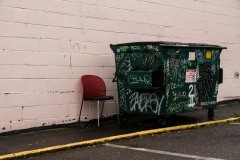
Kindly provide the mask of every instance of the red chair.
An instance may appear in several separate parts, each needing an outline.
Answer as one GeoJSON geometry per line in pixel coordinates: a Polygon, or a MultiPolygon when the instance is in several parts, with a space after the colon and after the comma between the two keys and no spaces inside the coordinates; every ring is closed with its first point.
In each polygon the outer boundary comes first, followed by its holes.
{"type": "Polygon", "coordinates": [[[117,113],[117,119],[118,117],[118,110],[116,102],[113,96],[106,96],[106,88],[105,83],[102,78],[99,77],[95,75],[83,75],[81,78],[82,83],[83,87],[83,94],[80,111],[79,120],[80,122],[81,113],[82,111],[83,101],[97,101],[98,122],[98,128],[99,126],[99,121],[100,117],[99,113],[100,105],[100,101],[104,101],[102,103],[101,118],[103,113],[104,105],[106,100],[112,100],[114,101],[117,113]]]}

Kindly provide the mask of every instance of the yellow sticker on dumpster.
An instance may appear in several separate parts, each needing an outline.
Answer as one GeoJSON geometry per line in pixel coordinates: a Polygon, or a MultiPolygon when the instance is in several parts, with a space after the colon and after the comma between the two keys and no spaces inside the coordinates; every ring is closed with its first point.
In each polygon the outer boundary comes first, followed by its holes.
{"type": "Polygon", "coordinates": [[[211,59],[212,56],[212,52],[211,51],[207,51],[206,53],[206,57],[207,59],[211,59]]]}

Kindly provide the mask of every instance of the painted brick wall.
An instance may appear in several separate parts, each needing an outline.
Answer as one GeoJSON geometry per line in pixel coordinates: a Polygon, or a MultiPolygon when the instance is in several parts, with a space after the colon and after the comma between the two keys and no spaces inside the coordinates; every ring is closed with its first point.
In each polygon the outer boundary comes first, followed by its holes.
{"type": "MultiPolygon", "coordinates": [[[[109,44],[137,41],[172,41],[206,43],[216,44],[228,47],[221,56],[224,70],[224,82],[219,89],[219,100],[240,97],[240,79],[233,75],[240,70],[240,0],[234,0],[120,0],[20,0],[1,0],[0,5],[0,99],[0,132],[22,129],[47,125],[69,123],[77,121],[80,107],[82,88],[79,78],[84,74],[95,74],[103,77],[107,85],[108,93],[116,96],[116,84],[112,84],[111,80],[114,76],[114,59],[113,54],[109,47],[109,44]]],[[[82,119],[88,120],[96,117],[95,103],[85,103],[82,119]]],[[[115,112],[110,102],[103,114],[109,115],[115,112]]]]}

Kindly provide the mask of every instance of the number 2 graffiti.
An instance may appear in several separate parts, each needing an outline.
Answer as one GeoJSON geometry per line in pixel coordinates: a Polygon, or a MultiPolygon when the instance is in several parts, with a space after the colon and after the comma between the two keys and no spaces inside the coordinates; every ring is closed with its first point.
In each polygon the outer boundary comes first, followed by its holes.
{"type": "Polygon", "coordinates": [[[194,100],[195,94],[193,94],[193,88],[194,88],[192,84],[189,86],[190,91],[188,95],[189,99],[190,97],[190,103],[189,101],[188,107],[192,107],[191,108],[195,106],[195,104],[194,100]]]}

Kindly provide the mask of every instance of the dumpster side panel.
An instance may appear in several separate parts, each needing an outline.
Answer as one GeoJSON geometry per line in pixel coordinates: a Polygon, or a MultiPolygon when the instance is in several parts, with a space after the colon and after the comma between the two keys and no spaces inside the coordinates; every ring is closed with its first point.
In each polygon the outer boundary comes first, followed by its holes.
{"type": "Polygon", "coordinates": [[[220,49],[188,48],[166,48],[165,51],[166,55],[164,63],[164,68],[166,88],[166,114],[173,114],[181,112],[185,112],[202,109],[203,108],[214,108],[216,107],[218,87],[218,79],[220,67],[220,58],[219,58],[221,50],[220,49]]]}
{"type": "Polygon", "coordinates": [[[111,48],[114,52],[115,54],[115,58],[116,70],[115,75],[117,78],[118,95],[119,105],[119,111],[122,112],[126,112],[128,111],[126,103],[127,98],[126,94],[127,96],[126,90],[128,89],[124,86],[126,86],[124,79],[125,74],[126,76],[126,71],[128,70],[124,70],[129,68],[129,55],[125,52],[128,50],[128,46],[123,47],[111,46],[111,48]]]}

